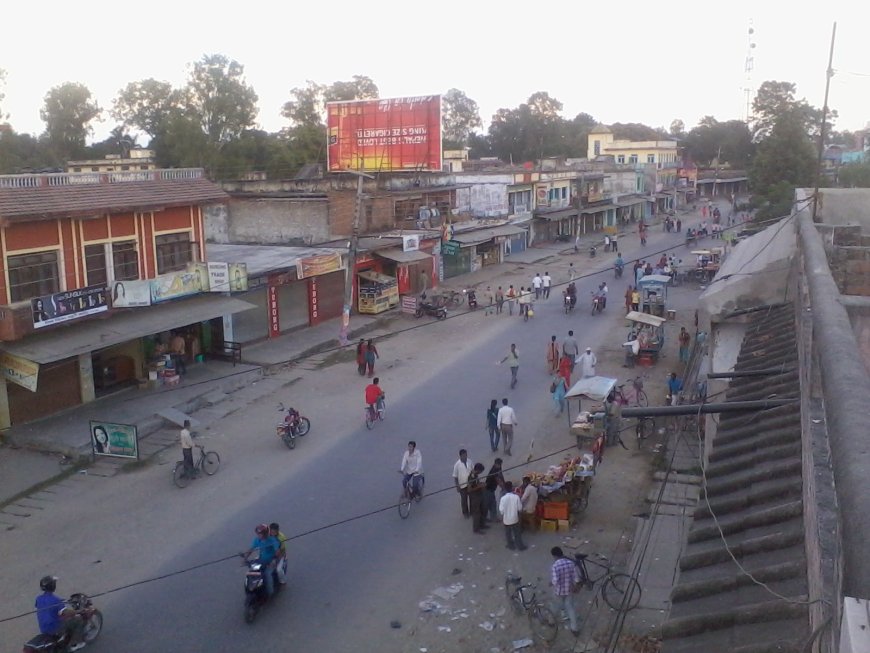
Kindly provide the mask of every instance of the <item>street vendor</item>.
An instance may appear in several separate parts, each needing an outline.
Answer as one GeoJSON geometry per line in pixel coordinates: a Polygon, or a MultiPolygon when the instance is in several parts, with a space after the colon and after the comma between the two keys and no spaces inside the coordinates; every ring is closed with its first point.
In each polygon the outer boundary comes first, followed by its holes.
{"type": "Polygon", "coordinates": [[[611,390],[606,399],[605,404],[605,422],[606,444],[609,446],[613,446],[619,441],[621,428],[621,403],[617,401],[615,391],[611,390]]]}

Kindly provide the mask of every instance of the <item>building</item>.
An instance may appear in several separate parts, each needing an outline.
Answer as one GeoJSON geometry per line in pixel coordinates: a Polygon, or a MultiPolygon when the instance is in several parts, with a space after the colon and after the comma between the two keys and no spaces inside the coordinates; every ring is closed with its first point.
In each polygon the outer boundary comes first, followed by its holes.
{"type": "Polygon", "coordinates": [[[156,166],[153,149],[131,149],[127,158],[120,155],[107,155],[104,159],[68,161],[66,165],[67,172],[97,172],[101,173],[156,170],[156,166]]]}
{"type": "Polygon", "coordinates": [[[588,147],[587,156],[590,161],[600,156],[613,156],[616,164],[655,164],[660,167],[665,164],[673,164],[680,160],[678,142],[673,140],[638,141],[616,140],[610,129],[603,125],[598,125],[590,131],[588,139],[588,147]]]}
{"type": "Polygon", "coordinates": [[[198,168],[104,173],[67,173],[0,176],[0,254],[5,272],[0,279],[0,356],[3,360],[4,377],[0,383],[0,427],[7,427],[89,401],[120,386],[149,378],[149,367],[159,346],[167,343],[171,329],[185,338],[189,357],[223,349],[222,316],[249,309],[251,305],[228,296],[229,292],[243,289],[247,280],[242,262],[206,262],[203,217],[203,207],[228,199],[198,168]]]}

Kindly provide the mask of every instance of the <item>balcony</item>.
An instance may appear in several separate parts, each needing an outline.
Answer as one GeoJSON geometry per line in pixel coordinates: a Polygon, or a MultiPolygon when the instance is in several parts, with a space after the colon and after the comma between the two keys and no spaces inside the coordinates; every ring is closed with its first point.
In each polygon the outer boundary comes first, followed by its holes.
{"type": "Polygon", "coordinates": [[[112,184],[149,181],[166,180],[197,179],[204,178],[204,171],[200,168],[178,168],[136,171],[98,172],[66,173],[40,173],[34,174],[0,175],[0,188],[18,188],[63,187],[85,185],[112,184]]]}

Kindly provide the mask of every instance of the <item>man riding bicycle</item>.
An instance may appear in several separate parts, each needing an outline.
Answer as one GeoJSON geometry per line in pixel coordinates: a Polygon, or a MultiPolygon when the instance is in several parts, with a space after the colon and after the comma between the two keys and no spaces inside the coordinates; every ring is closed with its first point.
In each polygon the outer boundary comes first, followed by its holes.
{"type": "Polygon", "coordinates": [[[365,389],[365,402],[371,415],[375,416],[382,407],[385,394],[379,385],[379,378],[375,377],[372,382],[365,389]]]}
{"type": "Polygon", "coordinates": [[[403,455],[399,472],[403,474],[403,487],[406,493],[410,496],[414,495],[418,496],[422,496],[423,469],[422,464],[422,456],[419,450],[417,450],[415,441],[409,441],[407,448],[403,455]],[[411,486],[409,489],[409,481],[411,486]]]}

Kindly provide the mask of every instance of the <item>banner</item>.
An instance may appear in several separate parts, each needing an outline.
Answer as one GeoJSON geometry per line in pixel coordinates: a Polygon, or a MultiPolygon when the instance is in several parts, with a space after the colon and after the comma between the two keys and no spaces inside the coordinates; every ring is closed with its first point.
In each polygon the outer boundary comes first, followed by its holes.
{"type": "Polygon", "coordinates": [[[230,290],[232,292],[242,292],[248,290],[248,276],[246,263],[230,263],[228,267],[229,268],[230,290]]]}
{"type": "Polygon", "coordinates": [[[0,352],[0,361],[5,379],[21,386],[33,392],[37,391],[37,385],[39,368],[39,364],[29,360],[12,354],[7,352],[0,352]]]}
{"type": "Polygon", "coordinates": [[[322,255],[297,259],[296,268],[297,279],[301,279],[321,275],[340,270],[342,269],[341,255],[338,253],[331,253],[322,255]]]}
{"type": "Polygon", "coordinates": [[[164,301],[201,292],[203,281],[203,275],[201,270],[181,271],[160,275],[151,280],[151,299],[153,303],[164,301]]]}
{"type": "Polygon", "coordinates": [[[31,299],[31,305],[33,324],[34,328],[39,328],[83,317],[89,315],[108,311],[108,295],[105,286],[98,285],[54,294],[31,299]]]}
{"type": "Polygon", "coordinates": [[[420,235],[403,235],[403,251],[407,252],[410,251],[418,251],[420,248],[420,235]]]}
{"type": "Polygon", "coordinates": [[[139,281],[117,281],[112,284],[111,288],[112,306],[115,308],[132,307],[141,307],[151,305],[151,282],[147,280],[139,281]]]}
{"type": "Polygon", "coordinates": [[[204,291],[215,292],[240,292],[248,290],[248,280],[246,264],[242,263],[209,262],[206,264],[199,264],[207,267],[207,288],[203,288],[204,291]]]}
{"type": "Polygon", "coordinates": [[[334,102],[327,103],[328,146],[327,150],[328,170],[334,172],[345,170],[370,171],[441,171],[442,162],[441,123],[441,95],[334,102]]]}
{"type": "Polygon", "coordinates": [[[90,421],[91,442],[94,455],[99,455],[139,459],[137,426],[96,421],[90,421]]]}

